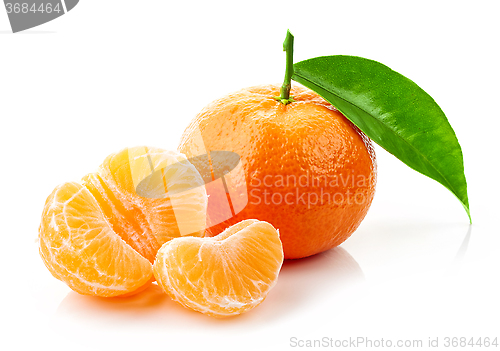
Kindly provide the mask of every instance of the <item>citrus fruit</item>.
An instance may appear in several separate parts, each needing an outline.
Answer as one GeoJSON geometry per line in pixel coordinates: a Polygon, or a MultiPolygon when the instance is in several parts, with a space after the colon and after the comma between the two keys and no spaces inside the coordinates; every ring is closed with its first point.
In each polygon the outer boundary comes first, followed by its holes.
{"type": "MultiPolygon", "coordinates": [[[[286,105],[274,98],[280,94],[280,86],[264,85],[249,88],[230,94],[209,104],[197,115],[184,132],[178,149],[191,160],[204,153],[209,155],[215,151],[229,151],[240,156],[244,175],[243,179],[225,179],[225,194],[207,192],[209,196],[208,211],[209,235],[216,235],[229,226],[242,220],[253,218],[268,222],[280,229],[280,236],[283,243],[285,258],[289,259],[306,257],[335,247],[347,239],[357,228],[368,211],[374,195],[376,179],[376,160],[373,146],[367,137],[330,104],[315,93],[299,85],[292,86],[293,102],[286,105]]],[[[224,174],[225,162],[212,162],[209,166],[193,163],[203,176],[218,174],[224,174]]]]}
{"type": "Polygon", "coordinates": [[[97,172],[86,175],[80,183],[65,183],[57,187],[46,201],[39,230],[40,255],[51,273],[78,293],[102,296],[116,296],[137,292],[153,279],[152,264],[161,245],[172,238],[187,235],[203,235],[206,222],[207,195],[200,175],[184,156],[176,152],[144,147],[127,148],[107,157],[97,172]],[[150,197],[139,196],[135,189],[148,193],[150,197]],[[153,179],[155,174],[163,174],[160,178],[153,179]]]}
{"type": "Polygon", "coordinates": [[[256,220],[245,220],[230,227],[215,237],[187,237],[177,238],[165,243],[158,252],[154,267],[154,275],[158,283],[173,300],[190,309],[215,317],[227,317],[237,315],[252,309],[263,302],[270,290],[275,284],[284,259],[282,246],[278,231],[269,223],[256,220]]]}

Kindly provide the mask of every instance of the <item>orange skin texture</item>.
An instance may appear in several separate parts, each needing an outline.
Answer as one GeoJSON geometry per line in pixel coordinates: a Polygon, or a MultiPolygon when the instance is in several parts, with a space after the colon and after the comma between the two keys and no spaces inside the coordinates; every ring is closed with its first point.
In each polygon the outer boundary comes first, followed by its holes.
{"type": "MultiPolygon", "coordinates": [[[[375,192],[376,176],[376,160],[373,145],[365,135],[330,104],[315,93],[301,86],[293,86],[291,92],[295,102],[285,105],[275,99],[280,93],[280,86],[265,85],[248,88],[228,95],[211,103],[196,116],[184,133],[178,149],[189,158],[198,154],[195,130],[200,131],[207,152],[219,150],[236,152],[241,158],[247,189],[248,203],[244,209],[228,220],[210,227],[206,234],[212,236],[219,234],[226,228],[245,219],[256,219],[270,223],[279,230],[286,260],[310,256],[332,248],[344,242],[358,227],[369,209],[375,192]]],[[[218,216],[225,199],[220,196],[210,196],[208,204],[208,219],[218,216]]],[[[216,174],[218,165],[214,164],[211,172],[216,174]]],[[[210,170],[204,170],[197,166],[201,174],[210,170]]]]}

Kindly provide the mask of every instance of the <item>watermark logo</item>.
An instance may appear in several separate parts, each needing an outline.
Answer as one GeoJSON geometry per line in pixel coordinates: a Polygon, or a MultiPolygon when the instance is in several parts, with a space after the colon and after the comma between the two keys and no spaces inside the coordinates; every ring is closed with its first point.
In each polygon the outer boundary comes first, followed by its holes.
{"type": "Polygon", "coordinates": [[[129,160],[132,176],[136,193],[140,196],[153,199],[169,199],[182,236],[202,229],[193,230],[190,218],[191,212],[185,210],[183,198],[199,196],[199,188],[204,187],[208,198],[206,223],[202,223],[208,228],[224,222],[240,213],[246,206],[248,202],[248,192],[245,173],[240,156],[235,152],[220,150],[211,150],[207,149],[203,140],[201,131],[196,129],[193,134],[190,158],[173,162],[162,162],[158,163],[153,160],[146,149],[141,148],[129,149],[129,160]],[[181,223],[186,223],[186,229],[181,228],[181,223]],[[146,159],[142,155],[147,155],[146,159]]]}
{"type": "Polygon", "coordinates": [[[373,179],[361,174],[333,174],[317,176],[313,176],[309,171],[304,172],[299,175],[293,174],[268,174],[262,175],[257,172],[250,173],[250,182],[249,186],[250,204],[255,205],[293,205],[306,206],[308,210],[315,206],[330,205],[334,206],[357,205],[362,205],[369,201],[367,194],[368,187],[373,183],[373,179]]]}
{"type": "Polygon", "coordinates": [[[231,218],[243,210],[248,202],[247,189],[244,172],[239,154],[228,151],[210,151],[206,153],[159,168],[149,161],[151,173],[144,178],[132,175],[134,179],[141,179],[135,186],[137,195],[147,198],[158,199],[170,199],[177,222],[183,222],[180,217],[184,214],[182,210],[183,202],[179,201],[178,206],[175,199],[185,197],[190,193],[194,193],[199,186],[204,186],[209,199],[207,211],[209,215],[207,226],[211,227],[231,218]],[[172,183],[169,178],[178,173],[182,179],[182,187],[172,183]]]}
{"type": "Polygon", "coordinates": [[[79,0],[4,0],[5,6],[11,27],[14,33],[26,30],[35,27],[53,20],[65,14],[74,8],[78,4],[79,0]]]}

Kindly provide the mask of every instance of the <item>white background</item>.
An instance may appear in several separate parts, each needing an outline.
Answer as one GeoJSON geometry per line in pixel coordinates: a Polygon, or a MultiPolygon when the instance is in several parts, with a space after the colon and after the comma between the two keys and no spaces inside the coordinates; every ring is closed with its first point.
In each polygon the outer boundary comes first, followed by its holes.
{"type": "Polygon", "coordinates": [[[429,337],[440,338],[441,347],[445,337],[500,337],[499,269],[500,263],[498,133],[499,67],[498,36],[500,32],[497,1],[396,1],[300,1],[198,2],[83,0],[70,13],[54,21],[19,34],[11,34],[6,12],[0,7],[1,218],[1,313],[3,324],[0,343],[11,349],[62,350],[138,349],[175,350],[292,350],[291,338],[305,339],[366,337],[376,340],[423,339],[425,347],[429,337]],[[282,43],[288,27],[295,36],[295,61],[330,54],[356,55],[378,60],[415,81],[438,102],[449,118],[463,149],[473,221],[471,228],[459,202],[441,185],[413,171],[377,146],[379,180],[374,203],[360,228],[339,248],[307,259],[285,263],[275,288],[257,309],[236,318],[218,320],[182,308],[154,287],[134,298],[106,300],[79,295],[51,276],[38,255],[37,232],[44,200],[58,183],[75,180],[96,168],[108,154],[128,146],[145,144],[174,150],[187,123],[210,101],[240,88],[265,83],[281,83],[284,71],[282,43]]]}

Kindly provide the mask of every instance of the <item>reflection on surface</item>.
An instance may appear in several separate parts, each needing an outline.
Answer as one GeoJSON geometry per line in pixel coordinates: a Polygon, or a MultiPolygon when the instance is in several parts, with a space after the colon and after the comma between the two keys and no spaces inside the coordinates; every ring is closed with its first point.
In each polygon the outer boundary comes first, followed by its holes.
{"type": "Polygon", "coordinates": [[[472,229],[472,225],[469,225],[467,232],[456,254],[454,259],[451,263],[451,265],[448,269],[446,273],[447,276],[452,276],[459,272],[465,257],[468,249],[471,236],[472,229]]]}
{"type": "Polygon", "coordinates": [[[285,316],[287,312],[293,312],[294,309],[307,306],[308,302],[320,297],[324,295],[329,296],[334,300],[334,295],[360,282],[364,281],[364,275],[362,270],[354,258],[343,247],[337,247],[328,251],[306,258],[298,260],[286,260],[282,268],[277,285],[271,293],[269,297],[269,305],[272,305],[275,312],[285,316]]]}
{"type": "Polygon", "coordinates": [[[142,314],[144,315],[162,305],[168,297],[156,284],[153,284],[141,293],[127,297],[106,298],[81,295],[71,290],[61,303],[57,311],[57,315],[86,315],[98,317],[105,314],[125,316],[130,315],[135,315],[142,314]]]}
{"type": "Polygon", "coordinates": [[[169,330],[183,329],[187,325],[199,325],[207,327],[216,327],[220,325],[243,325],[247,323],[265,323],[271,320],[286,318],[288,314],[307,307],[308,302],[325,295],[330,297],[356,283],[364,280],[363,272],[357,263],[345,249],[339,247],[305,259],[285,261],[277,283],[264,302],[252,311],[240,316],[227,319],[218,320],[186,309],[174,302],[155,284],[135,296],[123,298],[101,298],[81,295],[71,290],[58,307],[54,321],[58,330],[67,328],[70,335],[74,330],[81,334],[83,328],[86,333],[99,333],[105,329],[111,338],[113,328],[121,332],[140,323],[142,327],[169,330]]]}
{"type": "Polygon", "coordinates": [[[342,246],[355,254],[369,281],[389,281],[419,277],[427,279],[431,277],[441,278],[454,262],[461,259],[468,248],[468,232],[471,226],[458,222],[430,221],[409,220],[406,216],[389,221],[383,219],[374,219],[363,223],[357,231],[342,246]]]}
{"type": "Polygon", "coordinates": [[[466,252],[467,252],[470,240],[472,228],[472,224],[471,226],[470,224],[466,235],[455,257],[454,264],[458,263],[462,261],[465,256],[466,252]]]}

